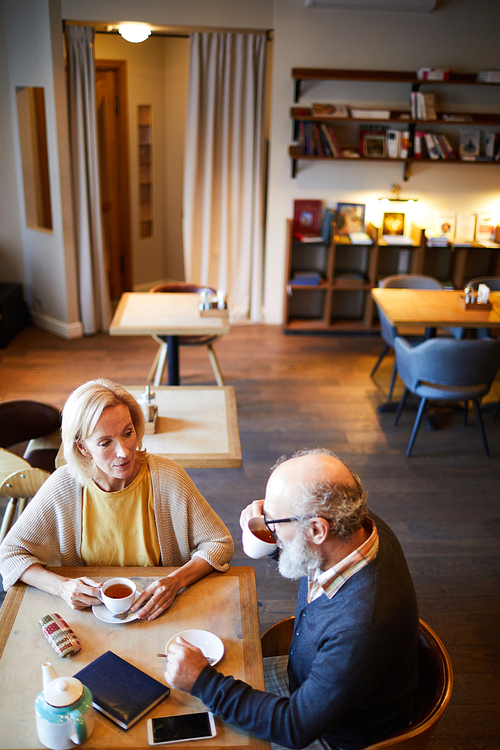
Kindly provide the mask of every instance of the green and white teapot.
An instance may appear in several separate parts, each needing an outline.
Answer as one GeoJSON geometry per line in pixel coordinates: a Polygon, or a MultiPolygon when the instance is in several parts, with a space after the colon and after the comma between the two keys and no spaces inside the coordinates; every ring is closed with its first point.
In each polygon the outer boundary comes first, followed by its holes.
{"type": "Polygon", "coordinates": [[[39,739],[44,745],[52,750],[69,750],[75,746],[83,744],[93,731],[94,719],[91,692],[75,677],[59,677],[50,662],[42,663],[43,690],[37,697],[35,702],[36,724],[39,739]]]}

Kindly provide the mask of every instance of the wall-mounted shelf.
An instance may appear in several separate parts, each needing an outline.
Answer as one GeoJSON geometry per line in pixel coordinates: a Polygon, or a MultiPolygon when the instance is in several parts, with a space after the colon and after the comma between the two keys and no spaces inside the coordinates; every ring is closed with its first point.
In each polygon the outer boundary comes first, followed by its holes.
{"type": "MultiPolygon", "coordinates": [[[[291,159],[292,177],[296,177],[298,160],[330,160],[339,159],[355,162],[377,161],[386,163],[403,162],[403,180],[408,179],[409,165],[413,163],[440,164],[465,164],[469,166],[488,165],[498,166],[500,161],[467,161],[459,159],[447,159],[413,158],[413,148],[415,129],[435,131],[436,125],[440,129],[445,128],[450,137],[460,129],[483,128],[488,127],[500,129],[500,109],[496,113],[437,111],[437,119],[431,120],[416,119],[411,117],[410,109],[389,110],[389,117],[384,119],[343,117],[327,118],[314,116],[306,107],[293,106],[289,114],[293,122],[293,139],[298,141],[298,123],[326,123],[335,128],[340,125],[339,138],[342,138],[342,124],[350,123],[351,131],[353,122],[359,125],[391,125],[394,129],[409,130],[409,144],[408,157],[394,158],[384,157],[380,158],[361,155],[357,158],[325,155],[318,153],[308,153],[299,145],[290,145],[289,152],[291,159]]],[[[294,68],[291,75],[294,80],[294,99],[297,104],[300,98],[302,82],[306,80],[313,81],[323,80],[374,83],[402,83],[409,84],[411,88],[407,95],[409,101],[411,91],[418,91],[422,86],[443,87],[451,85],[490,87],[500,85],[476,80],[476,74],[450,74],[449,80],[431,81],[418,79],[415,72],[403,71],[378,71],[302,68],[294,68]]],[[[340,150],[353,150],[352,144],[340,145],[340,150]]]]}

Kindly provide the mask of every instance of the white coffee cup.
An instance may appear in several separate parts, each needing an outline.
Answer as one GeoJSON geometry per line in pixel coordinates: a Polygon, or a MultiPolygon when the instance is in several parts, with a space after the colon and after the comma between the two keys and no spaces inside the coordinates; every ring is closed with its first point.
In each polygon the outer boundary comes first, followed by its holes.
{"type": "Polygon", "coordinates": [[[266,536],[270,534],[262,516],[256,516],[249,519],[248,524],[243,531],[242,536],[242,541],[243,549],[246,555],[254,559],[260,558],[270,554],[276,550],[277,546],[274,540],[270,542],[256,536],[254,532],[261,533],[266,536]]]}
{"type": "Polygon", "coordinates": [[[125,578],[112,578],[103,583],[101,590],[101,599],[108,610],[114,614],[117,614],[128,610],[135,601],[136,593],[136,584],[131,579],[125,578]],[[126,587],[131,593],[123,595],[126,587]]]}

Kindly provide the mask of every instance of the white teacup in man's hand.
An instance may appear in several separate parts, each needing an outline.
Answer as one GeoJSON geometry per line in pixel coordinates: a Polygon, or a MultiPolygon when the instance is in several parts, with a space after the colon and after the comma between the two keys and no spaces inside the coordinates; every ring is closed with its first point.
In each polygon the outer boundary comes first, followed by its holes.
{"type": "Polygon", "coordinates": [[[242,538],[243,549],[246,555],[254,559],[262,558],[276,551],[277,545],[265,523],[263,516],[256,516],[249,519],[247,526],[243,529],[242,538]]]}

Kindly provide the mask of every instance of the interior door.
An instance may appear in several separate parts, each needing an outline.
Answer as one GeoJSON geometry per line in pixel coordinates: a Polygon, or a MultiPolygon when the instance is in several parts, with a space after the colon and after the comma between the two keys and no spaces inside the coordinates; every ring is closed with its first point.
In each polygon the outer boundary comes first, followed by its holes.
{"type": "Polygon", "coordinates": [[[124,292],[131,290],[131,248],[130,233],[127,116],[126,87],[126,61],[96,60],[96,99],[101,197],[101,210],[104,246],[111,299],[118,300],[124,292]]]}

